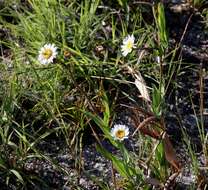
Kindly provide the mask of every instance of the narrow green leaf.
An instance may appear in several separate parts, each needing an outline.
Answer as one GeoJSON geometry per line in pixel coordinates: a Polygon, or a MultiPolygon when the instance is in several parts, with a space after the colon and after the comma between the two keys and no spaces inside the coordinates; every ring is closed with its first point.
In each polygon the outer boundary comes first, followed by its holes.
{"type": "Polygon", "coordinates": [[[126,170],[126,167],[123,161],[119,159],[118,159],[112,154],[107,151],[103,148],[101,146],[97,145],[96,147],[98,151],[99,152],[105,156],[105,157],[113,162],[113,165],[120,174],[122,176],[126,178],[130,178],[131,176],[130,177],[126,170]]]}
{"type": "Polygon", "coordinates": [[[22,177],[19,172],[13,169],[11,169],[10,172],[14,174],[23,185],[24,181],[22,177]]]}

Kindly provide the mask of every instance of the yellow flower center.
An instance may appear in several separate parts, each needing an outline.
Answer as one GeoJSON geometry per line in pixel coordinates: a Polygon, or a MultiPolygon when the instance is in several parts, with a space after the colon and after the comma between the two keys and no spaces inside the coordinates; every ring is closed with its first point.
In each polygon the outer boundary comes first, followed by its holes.
{"type": "Polygon", "coordinates": [[[116,135],[117,138],[122,139],[125,135],[125,131],[123,130],[118,130],[115,135],[116,135]]]}
{"type": "Polygon", "coordinates": [[[130,41],[129,40],[127,44],[126,45],[126,46],[128,49],[132,49],[133,45],[134,44],[130,41]]]}
{"type": "Polygon", "coordinates": [[[43,56],[45,59],[49,59],[52,55],[53,53],[51,49],[47,49],[43,52],[43,56]]]}

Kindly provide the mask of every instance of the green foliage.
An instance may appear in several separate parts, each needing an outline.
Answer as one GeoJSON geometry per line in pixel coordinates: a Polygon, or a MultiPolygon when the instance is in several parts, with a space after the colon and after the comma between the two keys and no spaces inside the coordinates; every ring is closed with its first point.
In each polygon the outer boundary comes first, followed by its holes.
{"type": "Polygon", "coordinates": [[[159,46],[161,54],[162,56],[165,52],[165,50],[168,46],[168,37],[166,25],[166,20],[165,16],[164,5],[162,3],[158,3],[155,12],[153,12],[155,17],[156,25],[158,30],[158,34],[159,46]]]}
{"type": "MultiPolygon", "coordinates": [[[[138,136],[142,141],[139,152],[135,153],[127,150],[122,142],[115,141],[109,133],[117,110],[118,104],[129,101],[146,109],[160,120],[166,113],[165,106],[166,92],[174,77],[180,70],[180,61],[176,60],[176,50],[168,52],[169,41],[165,15],[165,9],[163,3],[154,4],[152,11],[144,6],[134,6],[134,2],[126,0],[117,0],[117,6],[112,6],[114,2],[98,0],[85,1],[40,0],[16,1],[6,0],[0,6],[0,38],[0,62],[0,101],[1,105],[0,132],[0,176],[6,184],[12,183],[19,189],[35,186],[37,181],[49,189],[46,183],[38,175],[30,174],[25,174],[24,165],[29,158],[38,158],[49,161],[55,168],[65,173],[66,171],[48,156],[44,155],[38,148],[39,143],[52,138],[64,141],[71,151],[72,155],[76,161],[75,166],[82,168],[81,160],[83,144],[82,138],[85,131],[90,131],[91,120],[101,129],[102,135],[97,137],[97,150],[106,158],[112,162],[113,166],[124,180],[123,189],[150,189],[153,185],[146,180],[147,171],[151,179],[158,180],[160,184],[164,184],[171,172],[166,160],[163,142],[146,137],[138,136]],[[150,92],[152,98],[148,103],[137,100],[133,79],[138,69],[147,80],[145,86],[150,92]],[[57,47],[58,55],[52,64],[42,66],[37,59],[40,48],[47,43],[54,43],[57,47]],[[121,54],[122,39],[129,34],[134,34],[136,46],[132,51],[131,55],[125,58],[121,54]],[[111,153],[102,147],[103,137],[111,143],[119,152],[120,156],[111,153]],[[154,62],[155,56],[162,58],[160,63],[154,62]],[[146,15],[152,20],[152,25],[148,22],[146,15]],[[133,72],[125,71],[128,67],[132,68],[133,72]],[[133,89],[134,93],[129,92],[133,89]]],[[[199,166],[189,143],[186,141],[196,174],[199,166]]],[[[207,135],[202,134],[202,126],[199,122],[198,126],[202,143],[206,152],[207,135]]],[[[193,0],[194,7],[201,7],[205,1],[193,0]]],[[[103,188],[110,189],[108,182],[99,184],[103,188]]],[[[158,126],[153,125],[156,129],[160,130],[158,126]]],[[[205,17],[208,13],[204,12],[205,17]]]]}
{"type": "Polygon", "coordinates": [[[119,4],[119,5],[123,7],[127,5],[128,1],[129,0],[117,0],[119,4]]]}
{"type": "Polygon", "coordinates": [[[153,86],[152,97],[152,110],[154,114],[158,117],[162,116],[162,115],[164,111],[164,94],[165,96],[164,92],[165,94],[164,89],[164,85],[163,87],[162,83],[158,89],[156,86],[153,86]]]}
{"type": "Polygon", "coordinates": [[[88,0],[86,0],[81,3],[80,18],[78,22],[74,18],[73,22],[74,28],[74,39],[73,44],[75,47],[82,48],[86,47],[87,43],[94,38],[93,35],[92,31],[92,27],[96,29],[98,26],[98,22],[99,24],[100,20],[96,18],[96,11],[99,4],[100,0],[96,0],[91,2],[90,4],[88,0]]]}
{"type": "Polygon", "coordinates": [[[192,0],[192,2],[195,8],[199,8],[205,4],[206,2],[206,0],[192,0]]]}
{"type": "Polygon", "coordinates": [[[165,158],[165,154],[164,147],[163,143],[160,142],[157,147],[155,151],[155,158],[152,164],[153,169],[152,170],[152,171],[158,180],[159,179],[161,181],[165,182],[166,178],[167,180],[168,174],[168,166],[167,162],[165,158]]]}

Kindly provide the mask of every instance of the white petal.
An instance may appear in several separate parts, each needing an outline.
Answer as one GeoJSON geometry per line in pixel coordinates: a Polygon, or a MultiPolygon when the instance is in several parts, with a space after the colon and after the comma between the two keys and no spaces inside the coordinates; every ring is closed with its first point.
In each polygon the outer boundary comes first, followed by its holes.
{"type": "Polygon", "coordinates": [[[129,52],[125,51],[121,54],[125,57],[126,57],[128,53],[129,52]]]}

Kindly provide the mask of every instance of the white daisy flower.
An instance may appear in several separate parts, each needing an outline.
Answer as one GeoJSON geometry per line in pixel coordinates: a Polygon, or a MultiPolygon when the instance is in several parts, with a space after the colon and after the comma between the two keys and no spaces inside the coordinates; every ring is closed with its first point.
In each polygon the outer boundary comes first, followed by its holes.
{"type": "Polygon", "coordinates": [[[40,49],[39,53],[38,60],[41,64],[47,64],[52,63],[54,58],[56,58],[57,54],[57,47],[53,44],[46,44],[40,49]]]}
{"type": "Polygon", "coordinates": [[[136,47],[134,43],[135,39],[133,35],[134,34],[130,35],[128,35],[125,39],[124,37],[123,44],[122,46],[121,44],[121,48],[122,54],[123,56],[127,56],[127,54],[131,52],[133,48],[135,48],[136,47]]]}
{"type": "Polygon", "coordinates": [[[116,140],[123,141],[123,140],[128,138],[129,132],[129,128],[127,126],[119,124],[115,125],[114,126],[111,130],[111,136],[116,140]]]}

